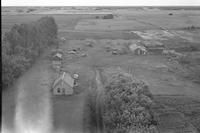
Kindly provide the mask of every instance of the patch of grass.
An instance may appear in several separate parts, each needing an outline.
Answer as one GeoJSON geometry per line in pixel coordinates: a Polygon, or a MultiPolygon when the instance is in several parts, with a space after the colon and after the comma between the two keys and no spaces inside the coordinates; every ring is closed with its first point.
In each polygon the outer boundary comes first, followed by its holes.
{"type": "Polygon", "coordinates": [[[96,99],[97,95],[96,90],[96,86],[94,82],[90,82],[90,89],[89,89],[85,103],[84,114],[85,114],[84,119],[84,130],[89,133],[95,133],[97,129],[96,113],[96,99]]]}
{"type": "Polygon", "coordinates": [[[159,96],[154,96],[154,99],[157,105],[159,105],[157,109],[156,109],[157,111],[161,109],[162,107],[163,112],[159,112],[162,113],[168,112],[165,110],[171,110],[171,112],[175,112],[180,113],[184,116],[184,119],[186,119],[188,123],[192,124],[199,132],[200,130],[200,99],[198,99],[190,97],[178,95],[173,95],[175,96],[169,95],[163,95],[159,96]]]}

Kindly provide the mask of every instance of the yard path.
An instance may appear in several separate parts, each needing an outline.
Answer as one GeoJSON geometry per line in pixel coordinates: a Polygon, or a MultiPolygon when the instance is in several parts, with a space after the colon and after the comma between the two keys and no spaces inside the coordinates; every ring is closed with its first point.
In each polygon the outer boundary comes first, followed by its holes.
{"type": "Polygon", "coordinates": [[[19,82],[18,87],[16,102],[15,117],[15,121],[14,119],[16,133],[36,132],[39,133],[50,133],[52,130],[52,114],[51,101],[50,86],[49,86],[51,81],[50,78],[51,76],[47,68],[47,63],[43,61],[35,65],[24,75],[22,77],[19,82]]]}

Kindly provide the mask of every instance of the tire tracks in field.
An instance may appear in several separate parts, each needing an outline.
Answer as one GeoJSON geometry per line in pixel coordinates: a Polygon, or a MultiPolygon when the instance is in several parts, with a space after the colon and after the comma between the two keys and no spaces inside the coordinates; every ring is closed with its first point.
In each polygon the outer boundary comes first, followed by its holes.
{"type": "Polygon", "coordinates": [[[162,30],[165,30],[166,32],[167,29],[157,25],[153,24],[149,22],[147,22],[134,18],[133,20],[137,21],[138,22],[143,24],[152,26],[156,28],[158,28],[162,30]]]}
{"type": "Polygon", "coordinates": [[[96,113],[97,129],[97,133],[104,133],[104,126],[102,118],[103,109],[102,111],[103,108],[101,107],[102,103],[102,99],[103,91],[104,87],[101,81],[100,71],[96,69],[95,72],[95,76],[96,74],[95,79],[97,88],[96,91],[97,95],[96,100],[96,113]]]}

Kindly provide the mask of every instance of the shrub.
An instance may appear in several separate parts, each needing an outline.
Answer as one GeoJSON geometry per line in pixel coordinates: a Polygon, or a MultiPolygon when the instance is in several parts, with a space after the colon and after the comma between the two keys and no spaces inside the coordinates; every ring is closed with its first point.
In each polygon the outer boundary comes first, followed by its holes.
{"type": "Polygon", "coordinates": [[[188,56],[183,56],[179,58],[178,57],[178,62],[183,65],[187,65],[191,64],[192,61],[190,57],[188,56]]]}
{"type": "Polygon", "coordinates": [[[199,49],[197,46],[191,45],[190,48],[191,51],[198,51],[199,49]]]}
{"type": "Polygon", "coordinates": [[[183,29],[190,30],[195,30],[200,29],[200,27],[192,25],[193,26],[189,26],[183,29]]]}
{"type": "Polygon", "coordinates": [[[119,74],[117,78],[115,76],[115,80],[112,80],[105,88],[104,104],[103,121],[105,125],[106,130],[109,132],[116,132],[125,133],[131,131],[129,130],[134,130],[144,128],[148,128],[148,126],[152,125],[154,120],[153,121],[153,117],[150,112],[149,109],[152,103],[152,96],[149,90],[148,91],[148,87],[144,82],[140,81],[132,80],[131,78],[127,77],[124,75],[119,74]]]}
{"type": "Polygon", "coordinates": [[[94,18],[98,19],[101,17],[97,16],[94,18]]]}

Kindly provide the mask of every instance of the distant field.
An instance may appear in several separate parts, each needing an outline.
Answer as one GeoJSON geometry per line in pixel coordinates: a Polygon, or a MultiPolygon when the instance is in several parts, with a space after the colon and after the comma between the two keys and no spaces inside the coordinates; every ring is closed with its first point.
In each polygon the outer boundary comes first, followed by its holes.
{"type": "Polygon", "coordinates": [[[200,18],[199,11],[165,11],[159,10],[151,11],[143,11],[145,10],[140,11],[126,10],[127,11],[119,10],[115,12],[122,15],[123,13],[123,19],[120,19],[120,17],[115,17],[115,19],[108,19],[104,20],[100,19],[92,20],[83,20],[78,23],[75,29],[78,30],[101,30],[99,31],[106,30],[143,30],[162,29],[180,29],[194,25],[192,26],[200,27],[200,18]],[[169,15],[169,13],[171,13],[174,15],[169,15]]]}
{"type": "Polygon", "coordinates": [[[88,19],[94,16],[95,15],[80,15],[64,14],[57,15],[55,14],[51,14],[45,15],[47,14],[41,15],[43,14],[32,15],[26,14],[22,14],[20,15],[2,15],[2,23],[1,21],[2,27],[2,33],[6,32],[7,31],[15,24],[27,23],[28,22],[35,21],[42,17],[47,16],[52,16],[54,17],[56,22],[58,26],[58,29],[66,29],[71,30],[75,28],[73,27],[77,24],[78,20],[82,19],[83,18],[88,19]]]}
{"type": "Polygon", "coordinates": [[[194,15],[182,14],[175,14],[172,16],[167,15],[169,14],[158,14],[154,16],[152,15],[141,15],[136,17],[134,16],[128,18],[131,19],[135,19],[141,22],[142,23],[146,23],[148,26],[148,24],[167,29],[179,29],[194,25],[195,26],[200,27],[200,15],[192,14],[194,15]]]}
{"type": "MultiPolygon", "coordinates": [[[[92,30],[101,31],[105,30],[109,31],[124,30],[145,30],[165,28],[168,29],[178,29],[194,25],[195,27],[200,27],[200,17],[198,7],[194,7],[194,10],[175,10],[171,7],[151,7],[153,8],[147,7],[129,7],[126,9],[118,7],[112,10],[111,11],[112,7],[102,8],[104,7],[94,7],[89,9],[82,7],[75,9],[71,7],[49,7],[41,8],[37,7],[25,8],[17,8],[13,7],[13,8],[4,7],[2,13],[2,31],[3,33],[11,28],[15,24],[19,24],[24,22],[28,22],[36,20],[43,16],[53,16],[58,24],[59,30],[71,30],[75,28],[77,30],[92,30]],[[116,15],[115,19],[104,20],[102,19],[94,19],[96,15],[97,17],[110,12],[116,15]],[[25,12],[32,9],[34,12],[27,13],[25,12]],[[6,15],[5,14],[13,11],[14,15],[10,14],[6,15]],[[123,19],[119,17],[123,15],[123,19]],[[170,12],[174,15],[169,15],[170,12]],[[89,14],[83,14],[85,13],[91,13],[89,14]],[[23,11],[21,14],[21,9],[23,11]]],[[[186,7],[187,9],[191,9],[191,7],[186,7]]]]}
{"type": "Polygon", "coordinates": [[[114,19],[104,20],[100,20],[96,19],[98,20],[86,20],[79,22],[75,28],[77,30],[95,30],[99,31],[103,30],[104,31],[109,30],[107,31],[114,30],[142,30],[147,29],[151,28],[150,29],[154,28],[154,26],[141,23],[134,20],[118,20],[114,19]]]}

